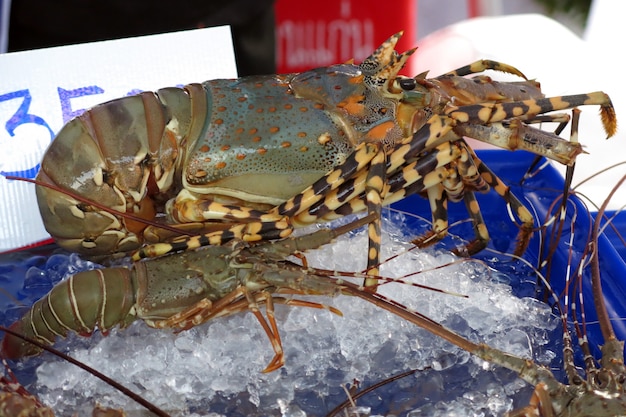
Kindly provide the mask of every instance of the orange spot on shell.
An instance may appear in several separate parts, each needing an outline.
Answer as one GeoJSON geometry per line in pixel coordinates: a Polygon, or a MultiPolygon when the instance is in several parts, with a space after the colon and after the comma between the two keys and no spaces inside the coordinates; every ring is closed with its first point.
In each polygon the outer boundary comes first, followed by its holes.
{"type": "Polygon", "coordinates": [[[226,151],[230,149],[232,147],[229,145],[224,145],[220,148],[222,151],[226,151]]]}
{"type": "Polygon", "coordinates": [[[242,160],[245,159],[246,155],[241,153],[240,153],[236,155],[236,159],[238,160],[242,160]]]}
{"type": "Polygon", "coordinates": [[[258,129],[256,128],[253,128],[249,129],[249,134],[253,135],[254,134],[258,132],[258,129]]]}
{"type": "Polygon", "coordinates": [[[260,142],[262,138],[260,136],[256,136],[252,138],[252,141],[255,142],[260,142]]]}
{"type": "Polygon", "coordinates": [[[267,153],[267,149],[263,148],[258,148],[256,152],[261,155],[263,155],[267,153]]]}
{"type": "Polygon", "coordinates": [[[243,133],[245,129],[241,127],[239,129],[238,127],[235,131],[235,133],[239,134],[243,133]]]}
{"type": "Polygon", "coordinates": [[[307,112],[308,110],[308,108],[306,107],[301,107],[298,109],[302,112],[307,112]]]}
{"type": "Polygon", "coordinates": [[[214,122],[215,124],[219,125],[223,124],[223,120],[221,119],[215,119],[214,122]]]}
{"type": "Polygon", "coordinates": [[[223,162],[218,162],[215,166],[216,169],[222,169],[226,167],[226,163],[222,161],[223,162]]]}
{"type": "Polygon", "coordinates": [[[366,137],[371,140],[379,141],[384,139],[389,131],[395,127],[394,122],[390,121],[385,122],[380,124],[374,127],[367,132],[366,137]]]}
{"type": "Polygon", "coordinates": [[[269,132],[271,133],[275,133],[279,131],[280,129],[280,128],[276,126],[273,126],[269,128],[269,132]]]}
{"type": "Polygon", "coordinates": [[[273,107],[269,107],[268,111],[273,113],[274,112],[276,111],[276,107],[272,106],[273,107]]]}
{"type": "Polygon", "coordinates": [[[297,135],[298,137],[303,138],[307,136],[307,133],[305,132],[298,132],[297,135]]]}
{"type": "Polygon", "coordinates": [[[338,104],[337,107],[342,108],[348,112],[348,114],[355,115],[364,115],[364,106],[363,101],[365,98],[361,94],[357,96],[350,96],[338,104]]]}
{"type": "Polygon", "coordinates": [[[362,83],[364,79],[364,75],[362,73],[361,75],[355,76],[349,79],[348,82],[352,84],[360,84],[362,83]]]}
{"type": "Polygon", "coordinates": [[[242,102],[247,101],[247,97],[243,96],[242,97],[238,97],[237,101],[238,100],[240,102],[242,102]]]}
{"type": "Polygon", "coordinates": [[[290,104],[288,103],[284,105],[284,108],[290,110],[288,109],[292,109],[294,107],[290,104]]]}
{"type": "Polygon", "coordinates": [[[222,112],[227,110],[228,109],[224,106],[219,106],[217,109],[218,112],[222,112]]]}
{"type": "Polygon", "coordinates": [[[204,153],[208,152],[210,151],[210,147],[209,146],[205,144],[206,145],[201,146],[199,150],[204,153]]]}
{"type": "Polygon", "coordinates": [[[292,147],[291,146],[291,142],[285,141],[281,143],[281,147],[286,148],[292,147]]]}

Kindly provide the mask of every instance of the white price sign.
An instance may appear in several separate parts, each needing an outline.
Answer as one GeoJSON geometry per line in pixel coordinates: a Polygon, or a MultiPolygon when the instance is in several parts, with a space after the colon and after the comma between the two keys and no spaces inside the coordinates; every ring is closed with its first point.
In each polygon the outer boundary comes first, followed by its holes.
{"type": "Polygon", "coordinates": [[[0,252],[32,245],[49,238],[40,219],[33,185],[17,180],[7,180],[6,175],[34,179],[45,149],[65,123],[85,110],[99,103],[139,92],[219,78],[233,78],[237,76],[230,30],[227,26],[164,34],[5,54],[0,54],[0,252]]]}

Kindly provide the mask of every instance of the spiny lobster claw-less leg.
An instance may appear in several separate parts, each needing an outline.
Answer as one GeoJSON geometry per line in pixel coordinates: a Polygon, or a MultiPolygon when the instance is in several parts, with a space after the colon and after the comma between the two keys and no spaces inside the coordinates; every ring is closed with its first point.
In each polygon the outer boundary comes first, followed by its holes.
{"type": "Polygon", "coordinates": [[[521,221],[517,238],[516,248],[513,253],[518,256],[522,255],[528,246],[534,230],[534,219],[532,215],[525,205],[511,192],[510,188],[500,179],[478,158],[474,152],[470,150],[473,155],[474,160],[477,165],[482,177],[496,193],[502,197],[516,217],[521,221]]]}
{"type": "Polygon", "coordinates": [[[180,330],[186,330],[215,318],[247,311],[251,311],[255,316],[268,337],[275,355],[263,371],[265,373],[275,371],[284,365],[285,361],[281,338],[274,312],[274,304],[278,303],[293,306],[326,309],[335,314],[341,315],[340,311],[332,307],[310,301],[279,297],[273,296],[268,290],[252,291],[242,285],[223,298],[215,302],[205,299],[199,301],[188,308],[166,319],[160,320],[145,320],[149,326],[157,328],[172,328],[180,330]],[[266,316],[265,318],[259,309],[261,303],[265,304],[266,316]]]}
{"type": "MultiPolygon", "coordinates": [[[[609,97],[604,92],[593,92],[593,93],[556,97],[524,100],[517,102],[469,105],[458,107],[450,107],[444,113],[461,123],[482,124],[488,124],[500,122],[514,118],[520,121],[531,121],[538,116],[548,112],[566,110],[585,105],[599,105],[601,119],[607,138],[613,136],[617,129],[617,119],[613,105],[609,97]]],[[[489,138],[476,138],[490,143],[489,138]]],[[[528,150],[535,151],[533,148],[528,150]]]]}
{"type": "Polygon", "coordinates": [[[442,76],[464,76],[479,73],[488,70],[493,70],[516,75],[527,80],[528,78],[520,71],[518,69],[507,64],[491,60],[479,60],[470,64],[444,74],[442,76]]]}
{"type": "Polygon", "coordinates": [[[550,396],[545,383],[538,383],[530,399],[528,406],[512,411],[507,414],[507,417],[555,417],[554,411],[551,405],[550,396]]]}
{"type": "MultiPolygon", "coordinates": [[[[377,154],[372,161],[372,165],[367,174],[366,191],[365,196],[368,214],[375,215],[375,220],[369,223],[368,228],[368,254],[367,275],[380,276],[379,266],[380,260],[381,234],[381,220],[383,200],[382,196],[386,178],[385,169],[386,158],[382,148],[377,154]]],[[[369,290],[376,291],[378,281],[374,278],[366,278],[364,281],[364,287],[369,290]]]]}

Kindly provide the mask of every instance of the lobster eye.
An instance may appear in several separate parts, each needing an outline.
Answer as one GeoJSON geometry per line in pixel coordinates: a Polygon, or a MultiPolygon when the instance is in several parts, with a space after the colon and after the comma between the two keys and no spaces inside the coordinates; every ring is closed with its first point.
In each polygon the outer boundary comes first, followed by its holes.
{"type": "Polygon", "coordinates": [[[403,90],[408,91],[414,90],[417,84],[414,78],[403,78],[399,80],[399,85],[403,90]]]}

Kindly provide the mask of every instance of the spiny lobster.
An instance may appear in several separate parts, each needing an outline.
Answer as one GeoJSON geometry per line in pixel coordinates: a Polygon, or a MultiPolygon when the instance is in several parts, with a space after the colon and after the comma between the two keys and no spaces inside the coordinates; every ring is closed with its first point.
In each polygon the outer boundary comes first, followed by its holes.
{"type": "MultiPolygon", "coordinates": [[[[360,64],[344,63],[296,74],[250,77],[233,80],[213,80],[180,88],[167,88],[115,100],[92,108],[63,127],[46,152],[39,172],[37,192],[40,209],[47,230],[63,247],[91,256],[137,250],[134,259],[238,239],[249,241],[284,238],[297,227],[362,211],[379,215],[381,207],[416,193],[426,194],[431,203],[433,230],[414,240],[422,247],[441,239],[447,232],[447,202],[464,200],[475,226],[476,238],[456,252],[470,255],[483,249],[490,237],[473,193],[492,188],[506,200],[522,223],[516,254],[523,253],[534,227],[529,211],[479,159],[462,137],[468,136],[509,149],[525,149],[571,166],[582,147],[530,125],[542,121],[563,121],[565,116],[544,114],[583,105],[599,105],[607,136],[616,133],[616,115],[609,97],[602,92],[550,98],[543,97],[538,84],[507,64],[483,60],[428,80],[425,73],[412,78],[398,74],[415,49],[400,54],[393,50],[402,33],[391,37],[360,64]],[[522,82],[498,83],[483,75],[468,80],[464,76],[489,69],[506,72],[525,78],[522,82]],[[146,247],[145,242],[164,242],[146,247]]],[[[369,269],[376,276],[380,244],[380,219],[370,222],[369,269]]]]}

